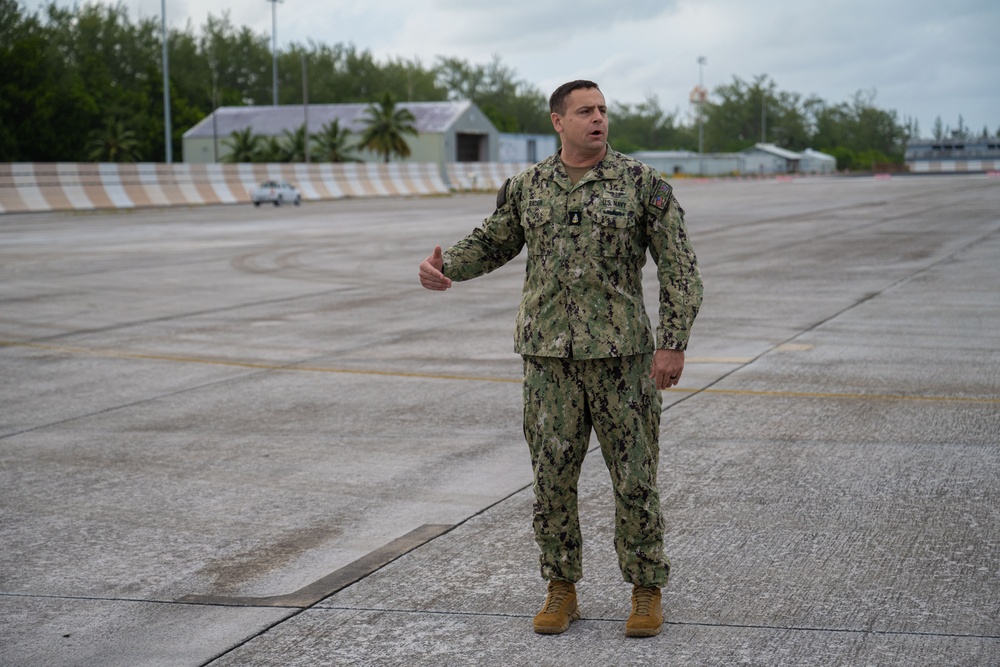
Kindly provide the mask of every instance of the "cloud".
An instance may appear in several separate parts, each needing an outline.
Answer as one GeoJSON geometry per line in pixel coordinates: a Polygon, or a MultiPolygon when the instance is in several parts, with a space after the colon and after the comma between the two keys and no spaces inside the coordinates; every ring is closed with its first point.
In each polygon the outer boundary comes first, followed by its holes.
{"type": "MultiPolygon", "coordinates": [[[[279,49],[291,43],[351,43],[381,59],[417,59],[427,68],[440,56],[457,57],[476,64],[488,63],[494,55],[545,94],[570,78],[590,78],[599,82],[610,101],[637,103],[654,94],[665,110],[686,112],[688,94],[699,78],[698,56],[706,56],[705,83],[710,90],[737,77],[747,81],[765,74],[783,91],[816,96],[832,104],[850,101],[856,92],[877,90],[876,105],[918,118],[926,133],[937,115],[954,127],[961,112],[966,123],[978,129],[987,122],[994,131],[1000,124],[1000,42],[994,34],[1000,22],[1000,3],[992,0],[830,0],[821,3],[798,0],[578,0],[570,4],[533,0],[486,1],[472,0],[286,0],[277,6],[279,49]]],[[[265,0],[166,0],[169,25],[199,30],[209,13],[219,17],[227,9],[234,24],[271,36],[271,5],[265,0]]],[[[121,3],[133,18],[159,16],[161,0],[99,0],[107,4],[121,3]]],[[[48,4],[49,0],[21,0],[32,11],[48,4]]],[[[79,0],[55,0],[64,7],[79,0]]]]}

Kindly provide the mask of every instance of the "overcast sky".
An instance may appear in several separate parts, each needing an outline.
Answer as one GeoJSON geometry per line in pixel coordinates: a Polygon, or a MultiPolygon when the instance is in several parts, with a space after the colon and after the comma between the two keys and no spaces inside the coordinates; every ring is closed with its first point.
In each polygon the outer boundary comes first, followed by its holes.
{"type": "MultiPolygon", "coordinates": [[[[738,77],[750,83],[759,74],[770,76],[779,90],[817,96],[831,104],[850,101],[858,91],[875,92],[875,106],[918,121],[922,136],[930,136],[935,118],[954,129],[961,115],[965,124],[978,134],[985,124],[991,133],[1000,130],[1000,3],[996,0],[646,0],[578,0],[571,2],[538,0],[284,0],[276,6],[279,50],[291,43],[351,43],[382,61],[389,58],[418,59],[424,67],[431,67],[439,56],[454,56],[475,64],[486,64],[497,54],[517,75],[547,94],[564,81],[584,77],[598,82],[609,101],[636,103],[655,95],[663,109],[688,114],[688,95],[699,79],[698,56],[705,56],[704,83],[709,91],[738,77]]],[[[272,19],[270,0],[165,0],[168,26],[182,29],[190,21],[197,34],[208,16],[229,11],[232,23],[271,37],[272,19]]],[[[132,19],[159,17],[163,0],[100,0],[105,4],[122,4],[132,19]]],[[[30,12],[48,4],[48,0],[19,0],[30,12]]],[[[73,0],[56,0],[59,5],[87,4],[73,0]]]]}

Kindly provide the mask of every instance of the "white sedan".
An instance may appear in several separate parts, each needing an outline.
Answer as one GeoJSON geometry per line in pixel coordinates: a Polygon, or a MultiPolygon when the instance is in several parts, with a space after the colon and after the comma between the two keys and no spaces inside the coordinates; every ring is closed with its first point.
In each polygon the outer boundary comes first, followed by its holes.
{"type": "Polygon", "coordinates": [[[294,186],[285,181],[268,180],[261,183],[251,191],[250,196],[254,206],[259,206],[263,202],[273,202],[274,206],[279,206],[285,203],[290,202],[297,206],[301,204],[301,196],[294,186]]]}

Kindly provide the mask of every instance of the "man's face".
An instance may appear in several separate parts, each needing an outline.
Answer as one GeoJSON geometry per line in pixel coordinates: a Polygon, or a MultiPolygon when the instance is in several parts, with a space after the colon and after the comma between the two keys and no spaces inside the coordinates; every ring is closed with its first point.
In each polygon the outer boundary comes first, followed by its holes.
{"type": "Polygon", "coordinates": [[[608,134],[608,120],[606,103],[603,94],[595,88],[573,90],[566,99],[564,116],[553,112],[551,116],[554,128],[560,136],[564,147],[568,148],[575,153],[594,154],[604,150],[608,134]]]}

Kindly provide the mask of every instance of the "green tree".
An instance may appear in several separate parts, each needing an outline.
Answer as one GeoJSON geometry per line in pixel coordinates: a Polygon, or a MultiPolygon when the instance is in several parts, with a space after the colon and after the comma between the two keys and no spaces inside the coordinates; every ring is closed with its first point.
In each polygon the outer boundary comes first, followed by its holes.
{"type": "Polygon", "coordinates": [[[358,146],[383,156],[384,162],[388,163],[394,154],[406,159],[411,154],[411,150],[403,135],[407,134],[415,136],[419,133],[413,125],[415,118],[407,109],[397,109],[395,100],[390,93],[385,93],[379,103],[369,105],[366,111],[366,128],[360,138],[358,146]]]}
{"type": "Polygon", "coordinates": [[[123,121],[115,119],[109,119],[105,127],[101,130],[93,132],[91,140],[88,145],[90,160],[97,162],[134,162],[140,159],[139,144],[134,131],[127,129],[123,121]]]}
{"type": "Polygon", "coordinates": [[[260,150],[261,139],[259,135],[254,135],[252,127],[248,126],[242,130],[237,130],[232,132],[229,138],[223,140],[223,145],[230,150],[222,157],[222,161],[229,163],[239,163],[254,162],[260,150]]]}
{"type": "Polygon", "coordinates": [[[735,76],[732,83],[717,87],[713,93],[719,101],[705,104],[704,138],[704,148],[706,152],[733,152],[742,150],[762,141],[769,125],[773,129],[773,119],[780,116],[775,83],[761,74],[751,84],[735,76]]]}
{"type": "Polygon", "coordinates": [[[439,84],[448,90],[448,99],[472,101],[483,112],[500,131],[507,132],[545,133],[552,131],[546,96],[533,86],[516,78],[516,72],[503,64],[498,55],[494,55],[490,63],[483,65],[469,64],[457,58],[439,57],[435,70],[439,84]]]}
{"type": "MultiPolygon", "coordinates": [[[[232,24],[228,9],[219,17],[209,16],[202,28],[202,32],[198,42],[198,52],[204,60],[203,67],[197,70],[192,82],[200,92],[200,104],[211,103],[211,84],[215,84],[219,104],[223,106],[270,104],[272,97],[270,40],[265,33],[255,34],[247,27],[237,28],[232,24]]],[[[170,75],[174,77],[174,67],[170,75]]]]}
{"type": "Polygon", "coordinates": [[[85,138],[99,114],[97,103],[80,78],[76,69],[63,58],[56,45],[52,29],[36,15],[25,15],[15,0],[0,0],[0,125],[0,161],[69,161],[86,159],[85,138]],[[64,121],[69,118],[73,119],[72,124],[64,121]]]}
{"type": "MultiPolygon", "coordinates": [[[[0,161],[60,161],[88,159],[94,134],[107,132],[107,119],[128,119],[128,129],[134,132],[135,152],[157,161],[165,155],[162,100],[161,38],[159,17],[131,21],[123,4],[89,3],[62,8],[53,1],[31,15],[14,0],[0,1],[0,161]]],[[[522,80],[496,56],[483,65],[442,57],[429,69],[416,60],[376,60],[370,51],[348,44],[325,45],[311,42],[278,53],[280,103],[299,104],[303,101],[303,61],[309,78],[309,103],[375,102],[386,93],[394,100],[470,100],[503,132],[552,133],[546,95],[522,80]]],[[[919,133],[915,122],[898,122],[895,112],[877,108],[873,93],[859,93],[852,100],[832,105],[819,99],[779,90],[766,75],[745,82],[738,78],[716,89],[705,109],[705,151],[739,151],[761,140],[763,123],[768,141],[795,150],[811,147],[834,154],[856,169],[870,154],[900,161],[905,140],[919,133]]],[[[197,33],[190,25],[168,31],[173,154],[180,154],[183,133],[218,107],[271,104],[271,36],[233,25],[228,11],[218,17],[210,16],[197,33]]],[[[638,104],[611,104],[613,145],[620,150],[697,148],[697,126],[661,109],[655,97],[638,104]]],[[[260,147],[275,160],[282,159],[279,141],[269,139],[260,147]]],[[[395,154],[390,141],[388,154],[377,141],[383,130],[376,130],[371,147],[383,156],[395,154]]],[[[939,120],[933,129],[939,139],[953,135],[939,120]]],[[[959,118],[956,136],[969,134],[963,118],[959,118]]],[[[395,147],[409,153],[402,130],[395,147]]],[[[238,159],[251,159],[250,153],[242,152],[238,159]]]]}
{"type": "Polygon", "coordinates": [[[262,137],[258,150],[254,156],[254,162],[264,163],[283,162],[287,162],[287,153],[279,138],[272,136],[262,137]]]}
{"type": "Polygon", "coordinates": [[[895,111],[879,110],[874,104],[874,92],[863,92],[859,91],[851,104],[843,103],[833,106],[819,105],[814,110],[815,131],[812,138],[815,148],[838,156],[838,168],[870,169],[872,162],[902,162],[905,141],[909,135],[906,128],[898,121],[895,111]],[[855,156],[848,163],[842,159],[849,155],[855,156]]]}
{"type": "Polygon", "coordinates": [[[340,128],[339,121],[335,119],[324,125],[320,131],[311,135],[315,152],[314,160],[320,162],[354,162],[358,159],[348,155],[351,149],[350,140],[351,132],[346,128],[340,128]]]}
{"type": "Polygon", "coordinates": [[[610,142],[618,151],[633,152],[640,150],[686,149],[693,150],[697,148],[697,129],[692,133],[689,129],[678,127],[675,114],[665,113],[660,107],[658,99],[654,96],[649,96],[644,102],[635,105],[612,102],[609,109],[610,131],[610,142]]]}
{"type": "Polygon", "coordinates": [[[293,130],[284,130],[281,144],[283,152],[283,161],[290,162],[306,162],[306,130],[304,124],[293,130]]]}
{"type": "Polygon", "coordinates": [[[53,3],[47,7],[50,35],[54,48],[67,66],[74,70],[98,111],[93,116],[74,115],[78,129],[77,141],[84,148],[93,133],[107,133],[107,119],[129,118],[129,127],[135,134],[136,150],[143,155],[163,154],[162,121],[162,97],[149,94],[152,83],[162,84],[159,68],[161,46],[159,24],[154,18],[132,23],[123,5],[88,4],[72,9],[60,9],[53,3]]]}
{"type": "Polygon", "coordinates": [[[959,114],[958,121],[958,127],[953,134],[954,137],[960,139],[966,139],[970,136],[969,133],[969,129],[964,123],[964,119],[962,115],[963,114],[959,114]]]}

